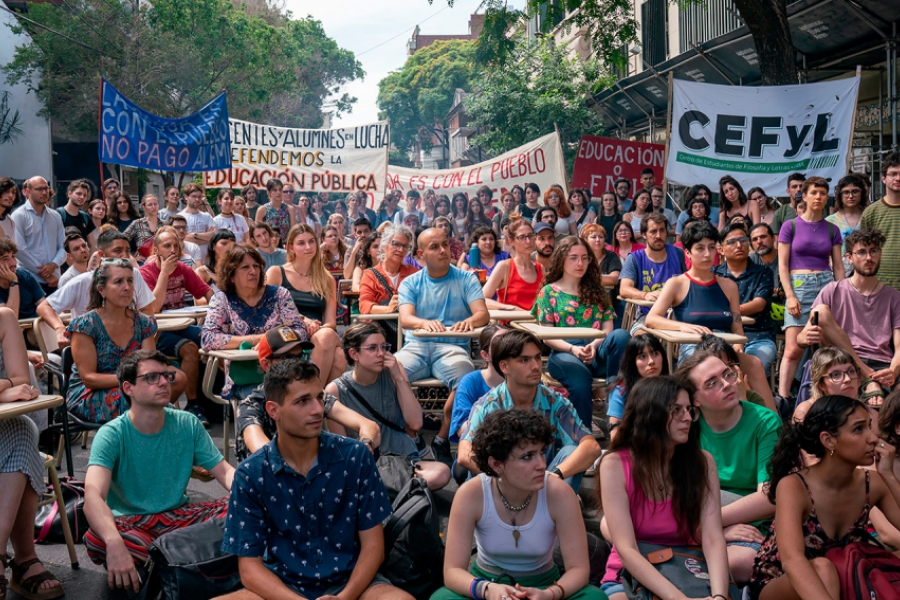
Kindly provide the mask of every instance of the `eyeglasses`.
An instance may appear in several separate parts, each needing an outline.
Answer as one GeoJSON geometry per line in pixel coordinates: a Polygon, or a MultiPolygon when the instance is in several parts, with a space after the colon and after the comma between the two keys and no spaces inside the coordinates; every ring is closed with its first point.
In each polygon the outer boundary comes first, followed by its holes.
{"type": "Polygon", "coordinates": [[[407,250],[411,247],[410,246],[409,244],[403,244],[395,240],[391,240],[390,244],[393,248],[403,250],[407,250]]]}
{"type": "Polygon", "coordinates": [[[171,383],[175,380],[176,375],[175,371],[169,370],[170,371],[158,372],[151,372],[136,376],[136,379],[143,379],[150,385],[157,385],[162,376],[166,382],[171,383]]]}
{"type": "Polygon", "coordinates": [[[690,414],[691,420],[693,422],[697,421],[700,415],[699,410],[694,406],[689,406],[687,407],[677,404],[670,409],[670,415],[673,420],[677,421],[682,420],[685,413],[686,412],[690,414]]]}
{"type": "Polygon", "coordinates": [[[842,196],[846,196],[857,195],[861,194],[861,190],[859,189],[852,189],[850,190],[843,190],[841,193],[842,196]]]}
{"type": "Polygon", "coordinates": [[[391,352],[392,345],[389,343],[379,344],[372,344],[364,346],[359,347],[360,350],[365,350],[371,353],[377,353],[379,349],[385,353],[391,352]]]}
{"type": "Polygon", "coordinates": [[[531,234],[523,235],[519,235],[515,236],[515,239],[520,242],[528,240],[533,240],[536,238],[536,234],[532,233],[531,234]]]}
{"type": "Polygon", "coordinates": [[[724,241],[724,244],[728,246],[736,246],[740,245],[749,244],[750,239],[746,235],[741,237],[728,239],[724,241]]]}
{"type": "Polygon", "coordinates": [[[702,386],[702,390],[707,391],[720,391],[724,389],[725,385],[732,385],[736,383],[738,379],[738,375],[735,371],[728,369],[719,376],[706,381],[702,386]]]}
{"type": "Polygon", "coordinates": [[[182,231],[186,232],[187,230],[187,226],[173,226],[173,228],[177,231],[182,231]]]}
{"type": "Polygon", "coordinates": [[[854,367],[850,367],[845,370],[838,370],[827,373],[827,376],[831,382],[837,384],[842,383],[845,379],[854,380],[858,378],[858,370],[854,367]]]}
{"type": "Polygon", "coordinates": [[[878,256],[882,253],[882,249],[879,248],[875,248],[870,250],[861,250],[853,252],[848,253],[857,258],[862,259],[870,256],[874,258],[878,256]]]}

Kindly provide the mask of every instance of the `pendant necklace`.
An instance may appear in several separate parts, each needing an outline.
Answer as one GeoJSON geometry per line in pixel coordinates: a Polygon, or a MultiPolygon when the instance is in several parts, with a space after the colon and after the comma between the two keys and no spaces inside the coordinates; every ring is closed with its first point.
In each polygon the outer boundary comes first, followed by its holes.
{"type": "Polygon", "coordinates": [[[497,481],[497,490],[506,511],[511,521],[511,525],[515,528],[512,533],[515,543],[515,547],[518,548],[518,542],[520,537],[520,533],[516,524],[516,518],[514,513],[518,513],[526,509],[530,504],[533,496],[533,492],[530,492],[525,500],[521,505],[515,506],[510,504],[500,488],[499,479],[497,481]]]}

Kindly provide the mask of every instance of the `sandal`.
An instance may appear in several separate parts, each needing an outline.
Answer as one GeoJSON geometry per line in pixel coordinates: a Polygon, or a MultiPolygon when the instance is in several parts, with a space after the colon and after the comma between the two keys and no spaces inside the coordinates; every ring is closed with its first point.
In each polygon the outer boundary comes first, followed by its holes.
{"type": "MultiPolygon", "coordinates": [[[[877,410],[881,409],[883,405],[885,397],[884,391],[879,384],[877,390],[866,391],[862,392],[859,397],[866,405],[877,410]],[[876,398],[880,398],[880,401],[876,402],[871,401],[876,398]]],[[[860,389],[864,390],[870,384],[875,383],[872,378],[868,378],[860,383],[860,389]]]]}
{"type": "Polygon", "coordinates": [[[12,570],[12,579],[8,587],[28,600],[48,600],[60,597],[65,593],[61,583],[57,578],[47,571],[32,576],[23,580],[24,575],[33,565],[42,563],[37,557],[19,564],[13,561],[9,563],[12,570]],[[48,588],[41,588],[41,584],[46,581],[57,582],[55,586],[48,588]]]}
{"type": "Polygon", "coordinates": [[[8,581],[5,575],[5,570],[9,565],[11,561],[8,555],[0,554],[0,563],[2,563],[3,571],[0,575],[0,600],[6,600],[8,581]]]}

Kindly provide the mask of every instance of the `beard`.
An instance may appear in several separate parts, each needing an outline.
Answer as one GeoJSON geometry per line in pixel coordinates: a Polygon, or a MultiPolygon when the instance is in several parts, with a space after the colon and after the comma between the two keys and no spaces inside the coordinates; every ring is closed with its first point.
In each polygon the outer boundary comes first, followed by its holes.
{"type": "Polygon", "coordinates": [[[762,246],[756,250],[756,253],[760,256],[765,256],[769,254],[774,251],[774,247],[762,246]]]}
{"type": "Polygon", "coordinates": [[[856,270],[859,274],[865,277],[872,277],[877,276],[880,266],[879,262],[872,267],[868,269],[862,268],[856,270]]]}

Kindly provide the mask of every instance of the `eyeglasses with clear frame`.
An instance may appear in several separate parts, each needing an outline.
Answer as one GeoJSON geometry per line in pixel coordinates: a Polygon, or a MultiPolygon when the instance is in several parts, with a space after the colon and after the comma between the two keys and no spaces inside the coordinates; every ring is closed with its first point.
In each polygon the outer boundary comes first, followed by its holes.
{"type": "Polygon", "coordinates": [[[389,343],[384,343],[382,344],[371,344],[364,346],[360,346],[358,350],[365,350],[370,353],[375,354],[380,350],[387,354],[391,351],[392,345],[389,343]]]}
{"type": "Polygon", "coordinates": [[[715,391],[717,392],[723,390],[726,384],[731,385],[736,383],[738,379],[738,373],[730,368],[722,372],[720,376],[711,379],[707,381],[701,386],[704,391],[715,391]]]}
{"type": "Polygon", "coordinates": [[[678,421],[682,420],[685,412],[689,412],[692,422],[696,422],[699,418],[700,414],[699,410],[693,405],[687,407],[677,404],[670,409],[670,415],[673,420],[678,421]]]}

